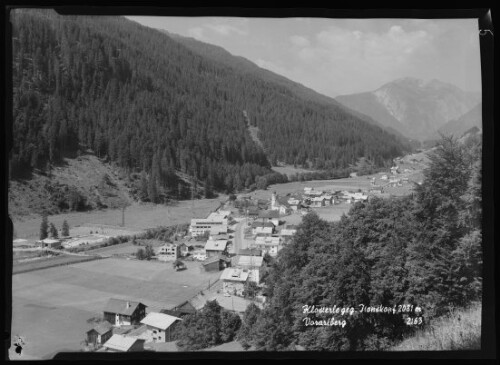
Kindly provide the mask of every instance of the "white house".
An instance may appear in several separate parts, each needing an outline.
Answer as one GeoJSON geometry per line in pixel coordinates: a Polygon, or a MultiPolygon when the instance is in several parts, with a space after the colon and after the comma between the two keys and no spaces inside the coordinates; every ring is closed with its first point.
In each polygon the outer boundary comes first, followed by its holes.
{"type": "Polygon", "coordinates": [[[276,256],[278,252],[281,248],[281,238],[277,236],[273,236],[269,237],[259,236],[260,237],[256,237],[254,244],[258,249],[261,249],[263,254],[268,253],[272,256],[276,256]]]}
{"type": "Polygon", "coordinates": [[[254,231],[255,231],[255,235],[272,235],[273,233],[273,228],[271,227],[264,227],[258,226],[260,227],[256,227],[254,231]]]}
{"type": "Polygon", "coordinates": [[[248,281],[252,281],[258,284],[260,283],[261,269],[263,265],[263,256],[259,256],[237,255],[233,260],[233,266],[248,271],[249,275],[248,277],[248,281]]]}
{"type": "Polygon", "coordinates": [[[222,218],[214,217],[216,218],[204,219],[191,219],[190,232],[193,237],[205,234],[208,231],[210,235],[220,234],[227,233],[228,225],[228,221],[226,218],[222,218]]]}
{"type": "Polygon", "coordinates": [[[243,294],[245,284],[247,281],[249,276],[249,272],[244,270],[240,268],[227,268],[221,273],[220,279],[223,284],[223,289],[224,293],[232,294],[242,296],[243,294]]]}
{"type": "Polygon", "coordinates": [[[61,240],[58,239],[46,238],[45,239],[37,241],[36,240],[36,244],[40,246],[42,248],[57,248],[61,247],[61,240]]]}
{"type": "Polygon", "coordinates": [[[172,243],[168,243],[158,248],[156,255],[157,256],[159,261],[171,261],[175,260],[180,257],[180,247],[178,244],[172,243]]]}

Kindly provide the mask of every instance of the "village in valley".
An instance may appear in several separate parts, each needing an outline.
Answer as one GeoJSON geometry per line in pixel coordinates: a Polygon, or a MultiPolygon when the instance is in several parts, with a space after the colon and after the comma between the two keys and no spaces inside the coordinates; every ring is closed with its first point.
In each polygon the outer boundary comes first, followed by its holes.
{"type": "MultiPolygon", "coordinates": [[[[424,162],[421,157],[397,158],[390,171],[364,176],[352,174],[350,178],[274,185],[267,190],[260,190],[226,196],[215,209],[203,218],[191,218],[189,223],[147,230],[136,230],[120,226],[75,226],[67,232],[59,231],[42,240],[16,239],[14,243],[14,275],[14,282],[19,279],[19,303],[41,299],[42,291],[51,290],[58,295],[52,305],[86,310],[75,317],[79,322],[73,324],[68,338],[80,336],[80,351],[120,352],[137,351],[177,351],[173,334],[184,317],[202,309],[208,301],[216,300],[221,307],[242,316],[250,302],[262,307],[266,300],[264,289],[267,269],[282,248],[289,244],[297,232],[303,216],[313,211],[326,220],[336,221],[354,204],[378,197],[401,196],[410,194],[415,184],[421,183],[424,162]],[[30,278],[37,275],[41,291],[33,290],[30,278]],[[89,290],[84,294],[73,288],[71,293],[63,289],[76,286],[89,290]],[[42,279],[45,274],[55,282],[49,283],[42,279]],[[106,287],[107,281],[114,288],[106,287]]],[[[52,299],[45,296],[42,301],[49,303],[52,299]]],[[[233,341],[236,350],[241,350],[237,342],[233,341]]],[[[55,326],[50,321],[44,326],[55,326]]]]}

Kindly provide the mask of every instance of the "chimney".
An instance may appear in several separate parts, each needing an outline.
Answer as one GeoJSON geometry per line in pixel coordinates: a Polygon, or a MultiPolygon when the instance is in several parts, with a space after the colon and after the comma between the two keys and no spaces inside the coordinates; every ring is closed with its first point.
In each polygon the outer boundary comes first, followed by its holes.
{"type": "Polygon", "coordinates": [[[131,306],[130,302],[128,300],[126,303],[126,308],[130,308],[131,306]]]}

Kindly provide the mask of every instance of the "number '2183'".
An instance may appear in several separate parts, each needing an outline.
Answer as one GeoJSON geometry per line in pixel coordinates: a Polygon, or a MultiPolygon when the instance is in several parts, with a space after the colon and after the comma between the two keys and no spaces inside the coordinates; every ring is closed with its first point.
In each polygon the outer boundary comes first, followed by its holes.
{"type": "Polygon", "coordinates": [[[423,322],[422,317],[418,317],[412,318],[413,317],[409,317],[407,318],[406,319],[406,324],[411,326],[418,325],[422,324],[423,322]]]}

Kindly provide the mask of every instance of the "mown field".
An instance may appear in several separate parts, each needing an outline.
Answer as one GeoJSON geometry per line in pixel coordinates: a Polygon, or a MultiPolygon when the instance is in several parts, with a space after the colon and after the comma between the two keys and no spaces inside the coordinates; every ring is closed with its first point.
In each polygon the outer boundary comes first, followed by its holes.
{"type": "Polygon", "coordinates": [[[39,358],[48,357],[61,350],[79,351],[81,343],[89,326],[87,319],[100,315],[110,297],[140,301],[147,305],[150,311],[173,307],[194,296],[208,286],[209,279],[212,283],[220,277],[220,272],[206,273],[200,269],[200,264],[195,262],[186,262],[187,270],[175,272],[171,264],[119,259],[103,259],[94,261],[52,268],[14,275],[12,285],[12,333],[23,336],[27,344],[24,350],[27,355],[39,358]]]}
{"type": "MultiPolygon", "coordinates": [[[[141,230],[161,226],[167,226],[190,222],[191,218],[204,218],[212,211],[216,209],[227,197],[221,196],[216,199],[204,199],[193,201],[180,201],[174,206],[170,206],[146,204],[136,204],[127,208],[125,212],[125,227],[121,227],[133,231],[141,230]]],[[[53,223],[57,228],[61,228],[63,221],[67,220],[70,227],[70,235],[74,234],[73,230],[76,226],[75,233],[83,233],[87,234],[91,231],[93,227],[99,232],[102,230],[110,232],[114,230],[119,231],[122,219],[122,211],[119,209],[110,210],[106,210],[85,212],[74,212],[49,216],[49,222],[53,223]],[[80,232],[79,226],[84,226],[83,231],[85,232],[80,232]]],[[[32,218],[18,219],[13,221],[16,238],[22,238],[32,240],[38,239],[41,221],[41,217],[30,217],[32,218]]]]}
{"type": "Polygon", "coordinates": [[[273,170],[279,173],[284,174],[285,174],[290,177],[291,176],[295,174],[315,172],[315,170],[308,170],[306,169],[293,167],[293,165],[286,165],[282,166],[273,166],[272,169],[273,170]]]}
{"type": "Polygon", "coordinates": [[[331,222],[340,220],[341,216],[348,213],[352,206],[351,204],[341,203],[343,204],[321,207],[312,209],[317,213],[320,218],[331,222]]]}

